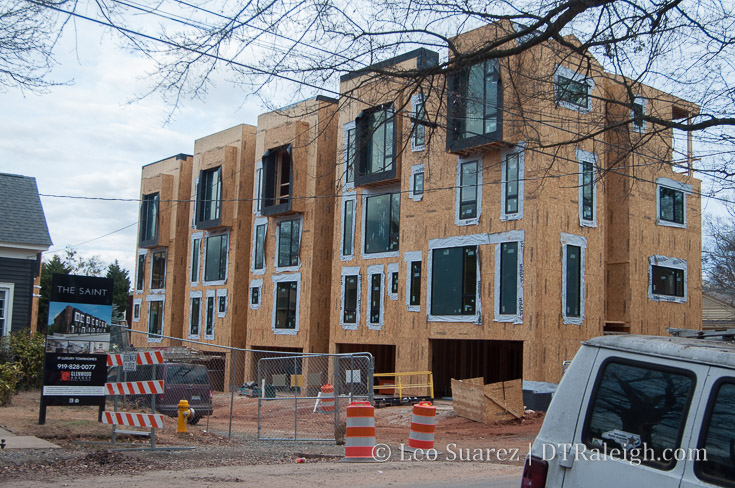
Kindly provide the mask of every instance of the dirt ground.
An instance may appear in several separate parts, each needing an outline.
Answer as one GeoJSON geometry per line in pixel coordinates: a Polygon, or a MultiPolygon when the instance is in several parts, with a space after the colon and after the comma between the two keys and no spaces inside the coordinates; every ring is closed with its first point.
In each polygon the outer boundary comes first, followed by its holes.
{"type": "MultiPolygon", "coordinates": [[[[116,451],[121,448],[144,448],[150,446],[149,439],[137,436],[118,435],[118,445],[110,444],[112,427],[97,422],[97,409],[93,407],[48,407],[46,425],[38,425],[40,392],[20,392],[9,407],[0,407],[0,426],[17,435],[32,435],[58,444],[62,449],[34,450],[0,450],[0,484],[8,480],[50,481],[69,476],[126,475],[146,472],[231,466],[293,464],[300,457],[307,463],[331,463],[343,458],[344,448],[333,443],[278,441],[257,441],[257,400],[220,393],[214,397],[214,415],[189,428],[187,434],[177,434],[175,419],[165,417],[165,428],[156,432],[156,446],[173,449],[152,451],[144,450],[116,451]],[[229,407],[232,400],[234,408],[232,435],[228,440],[229,422],[229,407]]],[[[451,402],[437,401],[435,448],[440,452],[439,461],[476,461],[519,473],[529,445],[535,437],[543,420],[543,414],[531,414],[522,419],[486,425],[453,415],[451,402]]],[[[400,444],[408,442],[411,406],[399,406],[376,409],[376,441],[391,452],[389,462],[416,461],[401,455],[400,444]]],[[[331,420],[324,417],[309,416],[312,405],[299,405],[299,414],[304,420],[299,427],[308,431],[310,418],[319,419],[320,424],[311,426],[319,431],[315,435],[332,435],[324,430],[331,420]]],[[[280,413],[279,428],[282,436],[293,435],[293,407],[282,405],[284,411],[290,410],[290,414],[280,413]]]]}

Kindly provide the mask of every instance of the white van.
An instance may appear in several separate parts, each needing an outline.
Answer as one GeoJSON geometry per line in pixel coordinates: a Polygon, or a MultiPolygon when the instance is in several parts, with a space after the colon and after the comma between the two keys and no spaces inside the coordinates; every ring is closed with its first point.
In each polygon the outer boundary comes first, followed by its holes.
{"type": "Polygon", "coordinates": [[[521,488],[564,487],[592,487],[597,488],[630,486],[650,488],[669,487],[735,487],[735,344],[708,340],[626,335],[593,338],[583,344],[565,374],[550,405],[542,427],[526,460],[521,488]]]}

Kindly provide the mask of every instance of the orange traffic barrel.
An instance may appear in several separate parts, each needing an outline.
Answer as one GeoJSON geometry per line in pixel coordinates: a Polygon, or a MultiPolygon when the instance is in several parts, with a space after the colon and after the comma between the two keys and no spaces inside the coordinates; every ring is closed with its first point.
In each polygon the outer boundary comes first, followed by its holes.
{"type": "Polygon", "coordinates": [[[359,402],[352,402],[346,409],[347,413],[345,437],[345,456],[343,461],[352,462],[374,462],[373,451],[376,443],[374,415],[374,408],[370,403],[365,401],[359,402]]]}
{"type": "Polygon", "coordinates": [[[436,409],[429,401],[423,401],[413,406],[413,412],[408,443],[408,448],[419,449],[432,449],[434,445],[435,421],[436,409]]]}
{"type": "Polygon", "coordinates": [[[331,384],[327,384],[321,387],[321,392],[319,402],[319,411],[325,413],[333,413],[335,408],[334,388],[331,384]]]}

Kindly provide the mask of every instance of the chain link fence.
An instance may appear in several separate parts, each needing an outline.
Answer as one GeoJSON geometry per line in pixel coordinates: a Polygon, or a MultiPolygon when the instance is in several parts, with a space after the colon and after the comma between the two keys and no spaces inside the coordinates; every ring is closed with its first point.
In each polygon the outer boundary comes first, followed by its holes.
{"type": "Polygon", "coordinates": [[[175,429],[179,400],[186,399],[195,412],[188,423],[198,425],[210,432],[246,440],[266,440],[333,441],[340,436],[340,424],[344,422],[346,408],[352,400],[373,401],[373,357],[368,353],[344,354],[304,354],[293,352],[241,349],[214,345],[197,341],[157,335],[156,340],[161,339],[160,344],[148,342],[145,348],[131,346],[130,336],[144,332],[121,328],[119,334],[113,334],[116,353],[162,350],[164,363],[157,365],[138,365],[134,371],[125,371],[122,366],[108,368],[108,382],[146,382],[164,380],[163,391],[152,395],[138,393],[108,397],[106,409],[124,412],[165,414],[165,429],[175,429]],[[335,400],[333,409],[329,409],[329,401],[325,393],[331,386],[335,400]]]}

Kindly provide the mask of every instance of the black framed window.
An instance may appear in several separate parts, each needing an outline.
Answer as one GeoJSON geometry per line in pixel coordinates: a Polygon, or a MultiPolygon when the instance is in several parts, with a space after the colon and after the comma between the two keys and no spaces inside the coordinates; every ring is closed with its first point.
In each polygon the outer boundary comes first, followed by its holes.
{"type": "Polygon", "coordinates": [[[499,292],[500,298],[500,314],[505,315],[514,315],[518,313],[518,303],[517,305],[518,293],[517,287],[518,283],[518,256],[519,242],[504,242],[500,244],[500,288],[499,292]]]}
{"type": "Polygon", "coordinates": [[[222,188],[221,167],[201,171],[199,180],[196,207],[196,223],[198,227],[203,228],[219,225],[221,216],[222,192],[222,188]]]}
{"type": "Polygon", "coordinates": [[[365,254],[395,251],[399,250],[400,216],[400,193],[373,196],[366,198],[365,225],[365,254]]]}
{"type": "Polygon", "coordinates": [[[582,216],[583,220],[593,221],[595,217],[594,214],[594,163],[584,161],[581,162],[582,170],[582,216]]]}
{"type": "Polygon", "coordinates": [[[413,195],[420,195],[424,193],[424,172],[418,172],[414,174],[413,183],[413,195]]]}
{"type": "Polygon", "coordinates": [[[207,296],[206,320],[205,331],[205,335],[210,336],[214,335],[215,306],[215,296],[207,296]]]}
{"type": "Polygon", "coordinates": [[[279,234],[278,255],[277,262],[279,267],[293,266],[297,266],[299,262],[300,232],[300,219],[281,221],[278,228],[279,234]]]}
{"type": "Polygon", "coordinates": [[[260,301],[260,287],[252,287],[251,290],[251,304],[254,305],[259,305],[260,301]]]}
{"type": "Polygon", "coordinates": [[[135,303],[137,304],[134,304],[133,313],[133,319],[136,320],[136,321],[140,319],[140,307],[141,307],[139,303],[135,303]]]}
{"type": "Polygon", "coordinates": [[[344,205],[343,239],[343,247],[342,254],[346,256],[352,255],[354,252],[354,245],[353,238],[354,234],[353,230],[354,214],[354,208],[355,200],[345,200],[344,205]]]}
{"type": "Polygon", "coordinates": [[[432,256],[431,315],[475,315],[476,311],[477,291],[477,246],[472,246],[435,249],[432,256]]]}
{"type": "Polygon", "coordinates": [[[414,306],[420,305],[421,285],[421,261],[415,261],[411,262],[410,289],[409,305],[414,306]]]}
{"type": "Polygon", "coordinates": [[[412,131],[413,147],[419,149],[425,147],[427,118],[426,115],[425,104],[422,96],[415,96],[414,101],[412,115],[413,130],[412,131]]]}
{"type": "Polygon", "coordinates": [[[289,211],[291,209],[293,189],[293,177],[292,150],[291,145],[286,145],[275,148],[269,149],[262,157],[264,175],[263,178],[263,183],[261,211],[264,215],[273,215],[289,211]]]}
{"type": "Polygon", "coordinates": [[[267,224],[261,224],[256,226],[255,248],[254,253],[254,258],[253,269],[257,270],[264,269],[265,263],[264,252],[266,232],[267,224]]]}
{"type": "Polygon", "coordinates": [[[477,214],[478,174],[478,161],[473,161],[460,164],[460,188],[459,217],[461,220],[476,218],[477,214]]]}
{"type": "Polygon", "coordinates": [[[506,179],[505,183],[505,195],[504,210],[506,215],[515,214],[519,212],[519,161],[520,157],[518,153],[513,153],[508,155],[507,155],[504,161],[506,179]]]}
{"type": "Polygon", "coordinates": [[[201,298],[197,297],[193,297],[191,300],[191,305],[190,326],[189,335],[198,335],[199,333],[200,322],[201,312],[201,298]]]}
{"type": "Polygon", "coordinates": [[[472,147],[496,141],[502,140],[502,85],[497,61],[489,60],[472,66],[449,77],[448,121],[449,127],[447,142],[447,149],[451,151],[461,151],[472,147]]]}
{"type": "Polygon", "coordinates": [[[643,131],[645,128],[645,123],[644,119],[645,111],[645,99],[636,96],[632,105],[632,109],[631,113],[633,120],[633,125],[635,130],[639,132],[643,131]]]}
{"type": "Polygon", "coordinates": [[[586,415],[581,439],[589,448],[621,451],[635,448],[646,449],[646,456],[641,457],[642,464],[665,470],[672,469],[677,462],[670,454],[680,447],[681,439],[696,381],[694,374],[689,371],[638,362],[619,360],[608,360],[600,369],[586,415]],[[626,436],[613,435],[619,431],[626,436]],[[664,451],[669,454],[664,460],[664,451]]]}
{"type": "Polygon", "coordinates": [[[355,176],[355,185],[361,185],[375,183],[396,178],[395,155],[396,137],[395,122],[392,104],[386,104],[363,111],[356,119],[357,169],[355,176]]]}
{"type": "Polygon", "coordinates": [[[382,274],[373,274],[370,278],[370,323],[375,324],[379,324],[380,320],[382,296],[382,274]]]}
{"type": "Polygon", "coordinates": [[[153,301],[149,302],[148,319],[148,337],[154,337],[162,335],[163,325],[164,301],[153,301]]]}
{"type": "Polygon", "coordinates": [[[684,192],[666,187],[660,185],[659,190],[659,216],[660,220],[683,225],[684,223],[684,192]]]}
{"type": "Polygon", "coordinates": [[[696,474],[699,478],[720,486],[735,487],[735,456],[733,452],[735,444],[735,421],[733,417],[735,409],[735,378],[728,378],[718,382],[715,386],[705,415],[699,441],[698,449],[706,453],[706,460],[703,456],[695,460],[694,469],[696,474]]]}
{"type": "Polygon", "coordinates": [[[142,199],[140,213],[140,229],[139,242],[141,246],[156,245],[158,241],[158,226],[159,204],[159,192],[154,194],[144,195],[142,199]]]}
{"type": "Polygon", "coordinates": [[[346,130],[345,140],[346,148],[345,154],[346,160],[346,170],[345,180],[348,184],[354,182],[355,161],[356,155],[356,130],[354,127],[346,130]]]}
{"type": "Polygon", "coordinates": [[[391,294],[397,294],[398,292],[398,280],[399,276],[398,272],[392,272],[391,275],[391,294]]]}
{"type": "Polygon", "coordinates": [[[276,285],[276,306],[275,329],[295,329],[296,325],[297,282],[278,282],[276,285]]]}
{"type": "Polygon", "coordinates": [[[228,248],[228,234],[219,234],[221,235],[208,236],[206,240],[206,251],[204,267],[204,281],[210,282],[217,281],[222,281],[226,279],[228,248]]]}
{"type": "Polygon", "coordinates": [[[136,284],[136,290],[140,291],[144,291],[145,275],[145,270],[146,254],[139,254],[138,257],[137,275],[136,284]]]}
{"type": "Polygon", "coordinates": [[[151,289],[165,289],[166,260],[166,251],[160,251],[152,253],[151,276],[151,289]]]}
{"type": "Polygon", "coordinates": [[[656,295],[663,295],[675,297],[685,297],[685,274],[683,269],[673,268],[651,265],[652,292],[656,295]]]}
{"type": "Polygon", "coordinates": [[[227,297],[225,296],[219,296],[218,299],[218,313],[220,314],[224,314],[226,313],[227,303],[227,297]]]}
{"type": "Polygon", "coordinates": [[[192,239],[191,271],[190,278],[191,282],[198,282],[199,277],[200,257],[201,252],[200,248],[201,244],[201,238],[192,239]]]}
{"type": "Polygon", "coordinates": [[[358,284],[359,276],[357,275],[346,275],[344,278],[344,299],[343,322],[346,324],[352,324],[356,323],[357,319],[358,284]]]}
{"type": "Polygon", "coordinates": [[[581,317],[581,259],[582,249],[580,246],[566,245],[566,264],[565,313],[566,317],[581,317]]]}
{"type": "Polygon", "coordinates": [[[589,105],[589,85],[583,80],[576,80],[564,75],[557,74],[556,79],[556,91],[557,102],[564,102],[583,109],[588,109],[589,105]]]}

